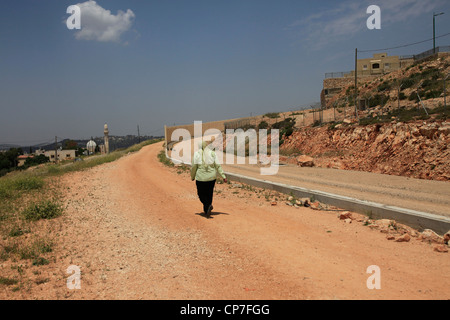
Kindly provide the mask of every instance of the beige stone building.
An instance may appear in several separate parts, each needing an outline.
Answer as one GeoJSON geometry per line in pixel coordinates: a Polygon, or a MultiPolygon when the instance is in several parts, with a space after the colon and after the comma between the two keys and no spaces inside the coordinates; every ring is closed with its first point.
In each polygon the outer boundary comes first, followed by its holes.
{"type": "MultiPolygon", "coordinates": [[[[376,76],[386,74],[398,70],[411,64],[415,61],[413,57],[408,57],[390,56],[386,53],[377,53],[379,54],[374,54],[372,58],[362,59],[357,60],[358,76],[376,76]]],[[[354,70],[351,75],[354,77],[354,70]]]]}
{"type": "MultiPolygon", "coordinates": [[[[372,58],[360,59],[357,60],[357,80],[364,80],[367,78],[381,76],[408,66],[414,62],[414,56],[390,56],[386,53],[376,53],[372,58]]],[[[346,72],[338,72],[326,73],[323,83],[323,89],[321,93],[321,103],[323,108],[330,108],[329,101],[333,96],[341,92],[345,88],[355,84],[355,70],[346,72]]]]}
{"type": "MultiPolygon", "coordinates": [[[[57,161],[67,160],[71,160],[75,159],[75,150],[59,150],[59,149],[56,151],[57,161]]],[[[49,151],[40,150],[36,150],[35,155],[39,155],[42,154],[49,158],[51,162],[55,162],[55,150],[49,151]]]]}

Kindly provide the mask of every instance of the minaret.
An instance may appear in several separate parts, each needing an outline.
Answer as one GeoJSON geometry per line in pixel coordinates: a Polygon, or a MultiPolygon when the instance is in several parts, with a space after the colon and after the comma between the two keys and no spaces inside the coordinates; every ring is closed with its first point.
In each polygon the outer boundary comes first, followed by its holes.
{"type": "Polygon", "coordinates": [[[109,152],[109,133],[108,126],[105,122],[104,129],[104,139],[105,151],[107,155],[109,152]]]}

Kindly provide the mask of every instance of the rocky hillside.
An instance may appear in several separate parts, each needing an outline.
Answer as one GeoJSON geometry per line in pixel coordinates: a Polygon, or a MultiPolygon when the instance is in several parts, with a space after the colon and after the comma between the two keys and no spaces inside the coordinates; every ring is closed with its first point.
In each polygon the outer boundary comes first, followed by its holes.
{"type": "Polygon", "coordinates": [[[364,126],[357,126],[350,124],[345,124],[338,127],[327,126],[317,127],[307,127],[294,132],[291,136],[287,137],[280,148],[280,162],[348,170],[355,170],[412,177],[416,178],[446,181],[450,181],[450,122],[446,121],[415,121],[407,123],[398,122],[390,123],[381,123],[364,126]]]}
{"type": "Polygon", "coordinates": [[[450,56],[444,56],[437,59],[419,62],[398,71],[375,78],[361,78],[358,89],[360,98],[365,100],[365,107],[358,112],[359,123],[350,111],[353,107],[349,105],[354,94],[354,86],[349,86],[332,98],[331,105],[335,106],[337,110],[329,109],[323,112],[337,111],[342,115],[347,107],[347,116],[338,120],[335,116],[335,122],[319,124],[298,128],[289,136],[284,136],[280,147],[281,161],[306,166],[313,166],[363,171],[445,181],[450,181],[450,115],[449,82],[445,91],[444,81],[450,73],[450,56]]]}

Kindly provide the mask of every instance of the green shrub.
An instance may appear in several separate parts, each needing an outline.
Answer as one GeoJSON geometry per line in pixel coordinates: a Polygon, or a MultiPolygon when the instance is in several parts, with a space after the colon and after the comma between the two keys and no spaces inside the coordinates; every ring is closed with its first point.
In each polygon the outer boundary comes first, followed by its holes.
{"type": "Polygon", "coordinates": [[[442,93],[438,90],[430,90],[432,91],[427,91],[425,94],[425,99],[427,99],[438,98],[441,94],[442,93]]]}
{"type": "Polygon", "coordinates": [[[40,257],[36,258],[35,258],[32,263],[35,266],[45,265],[49,264],[49,261],[47,259],[40,257]]]}
{"type": "Polygon", "coordinates": [[[387,81],[386,81],[382,83],[378,86],[377,90],[379,91],[379,92],[387,90],[390,90],[391,88],[391,84],[387,81]]]}
{"type": "Polygon", "coordinates": [[[258,126],[258,129],[268,129],[269,125],[266,121],[261,121],[258,126]]]}
{"type": "Polygon", "coordinates": [[[61,205],[49,200],[45,200],[47,201],[42,201],[38,203],[33,204],[26,208],[22,213],[22,214],[26,220],[36,221],[42,219],[52,219],[62,215],[63,209],[61,205]]]}
{"type": "Polygon", "coordinates": [[[169,159],[166,155],[165,151],[163,150],[161,150],[158,155],[158,157],[159,161],[165,165],[170,167],[174,167],[174,165],[173,161],[169,159]]]}
{"type": "Polygon", "coordinates": [[[389,97],[388,95],[379,93],[380,94],[376,94],[373,98],[369,100],[368,107],[371,108],[378,106],[378,105],[383,106],[386,104],[389,99],[389,97]]]}
{"type": "Polygon", "coordinates": [[[275,119],[279,117],[279,113],[273,112],[275,113],[267,113],[263,116],[267,117],[271,119],[275,119]]]}
{"type": "Polygon", "coordinates": [[[416,84],[416,80],[413,78],[408,78],[402,81],[402,85],[401,90],[403,90],[411,87],[416,84]]]}
{"type": "Polygon", "coordinates": [[[0,284],[8,286],[17,284],[18,282],[18,280],[4,277],[0,277],[0,284]]]}
{"type": "Polygon", "coordinates": [[[13,180],[12,183],[15,190],[23,191],[27,191],[31,190],[40,189],[44,186],[44,181],[42,178],[34,176],[24,176],[26,177],[21,177],[13,180]]]}
{"type": "Polygon", "coordinates": [[[413,93],[412,91],[408,97],[409,102],[410,101],[414,101],[418,102],[419,100],[419,99],[415,91],[413,91],[413,93]]]}

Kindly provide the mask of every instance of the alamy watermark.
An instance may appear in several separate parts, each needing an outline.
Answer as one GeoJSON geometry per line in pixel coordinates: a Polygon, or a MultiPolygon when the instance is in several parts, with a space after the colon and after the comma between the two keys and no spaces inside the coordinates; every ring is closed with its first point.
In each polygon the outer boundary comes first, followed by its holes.
{"type": "MultiPolygon", "coordinates": [[[[194,152],[200,149],[199,145],[204,141],[209,143],[208,147],[215,152],[218,164],[247,164],[261,165],[260,170],[260,175],[274,175],[278,173],[279,161],[279,129],[271,129],[269,142],[267,129],[261,129],[257,131],[254,129],[249,129],[245,131],[242,129],[227,129],[224,135],[219,129],[209,129],[203,132],[201,121],[195,121],[193,143],[194,152]],[[224,153],[224,140],[226,144],[224,153]],[[268,154],[269,148],[270,144],[270,151],[268,154]]],[[[192,136],[188,129],[180,128],[173,131],[169,141],[180,141],[172,150],[170,158],[166,151],[166,156],[176,163],[192,164],[192,136]]],[[[205,164],[211,164],[212,159],[205,159],[205,164]]]]}
{"type": "Polygon", "coordinates": [[[69,290],[80,289],[81,289],[81,268],[75,265],[72,265],[67,268],[66,272],[67,274],[71,274],[67,279],[66,285],[69,290]]]}
{"type": "Polygon", "coordinates": [[[367,8],[366,12],[367,14],[371,14],[371,15],[367,20],[366,24],[368,29],[370,30],[377,29],[381,29],[381,10],[379,6],[375,5],[371,5],[367,8]]]}
{"type": "Polygon", "coordinates": [[[81,29],[81,10],[79,6],[75,5],[72,5],[67,8],[66,13],[71,14],[71,15],[66,21],[67,28],[70,30],[77,29],[77,30],[81,29]]]}
{"type": "Polygon", "coordinates": [[[367,280],[366,285],[368,289],[381,289],[381,274],[380,267],[376,265],[372,265],[367,268],[366,273],[371,274],[367,280]]]}

